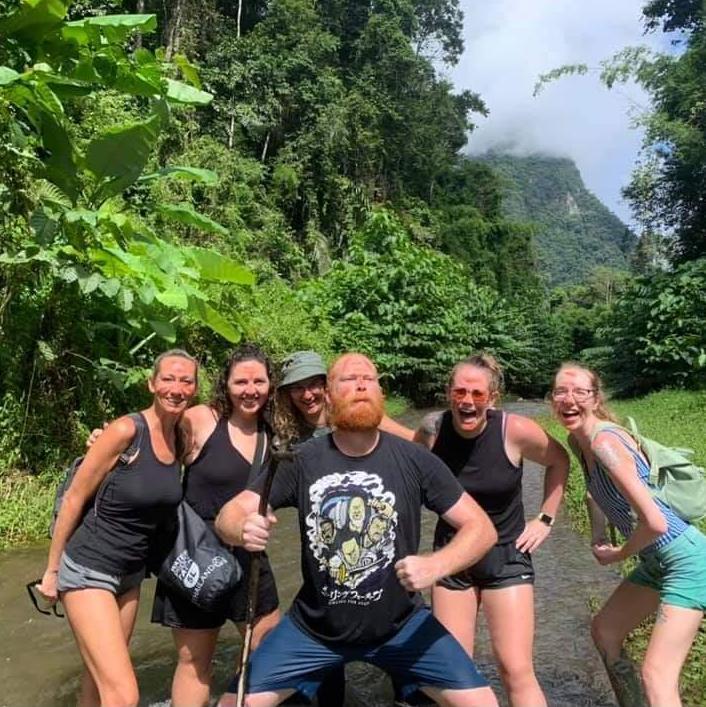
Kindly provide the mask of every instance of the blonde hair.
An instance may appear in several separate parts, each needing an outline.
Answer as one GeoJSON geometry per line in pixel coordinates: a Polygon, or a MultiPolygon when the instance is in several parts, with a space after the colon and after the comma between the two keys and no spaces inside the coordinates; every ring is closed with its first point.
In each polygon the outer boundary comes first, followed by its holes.
{"type": "Polygon", "coordinates": [[[488,374],[490,394],[501,395],[504,385],[504,376],[502,368],[498,361],[490,354],[486,352],[478,352],[456,363],[452,370],[448,380],[448,389],[452,387],[455,376],[461,368],[468,366],[483,370],[488,374]]]}
{"type": "Polygon", "coordinates": [[[573,361],[567,361],[562,363],[554,378],[554,383],[559,374],[568,370],[573,370],[585,373],[589,378],[596,402],[596,407],[593,414],[599,419],[619,423],[619,419],[610,409],[607,404],[607,397],[602,380],[597,372],[580,363],[573,361]]]}
{"type": "Polygon", "coordinates": [[[159,373],[162,362],[167,358],[175,357],[184,359],[194,364],[195,368],[195,379],[198,383],[199,364],[198,360],[193,356],[184,350],[177,348],[173,348],[162,353],[157,356],[153,364],[151,378],[154,380],[159,373]]]}

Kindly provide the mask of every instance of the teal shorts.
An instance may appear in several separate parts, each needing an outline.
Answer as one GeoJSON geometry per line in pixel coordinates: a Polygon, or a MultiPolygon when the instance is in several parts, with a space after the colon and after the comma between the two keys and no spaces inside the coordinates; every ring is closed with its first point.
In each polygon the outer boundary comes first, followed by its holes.
{"type": "Polygon", "coordinates": [[[693,526],[689,526],[681,535],[665,546],[641,557],[637,567],[628,575],[627,581],[659,591],[661,603],[685,608],[706,611],[706,536],[693,526]]]}

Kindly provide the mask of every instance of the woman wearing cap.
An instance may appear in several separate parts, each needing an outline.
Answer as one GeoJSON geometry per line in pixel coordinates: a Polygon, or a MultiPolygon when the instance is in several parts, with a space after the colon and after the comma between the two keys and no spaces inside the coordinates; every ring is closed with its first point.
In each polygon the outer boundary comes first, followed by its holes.
{"type": "MultiPolygon", "coordinates": [[[[298,351],[287,357],[282,364],[275,402],[275,428],[280,436],[298,443],[330,432],[325,398],[326,390],[327,370],[319,354],[312,351],[298,351]]],[[[380,425],[380,429],[410,440],[414,433],[385,415],[380,425]]]]}

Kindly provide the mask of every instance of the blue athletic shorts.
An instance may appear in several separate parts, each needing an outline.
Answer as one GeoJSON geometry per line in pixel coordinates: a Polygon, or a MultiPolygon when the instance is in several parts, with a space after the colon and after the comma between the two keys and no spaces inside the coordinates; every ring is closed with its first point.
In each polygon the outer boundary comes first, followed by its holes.
{"type": "MultiPolygon", "coordinates": [[[[316,693],[325,675],[332,669],[353,661],[368,662],[384,670],[393,677],[404,699],[422,687],[432,687],[440,689],[468,689],[486,687],[488,683],[462,647],[432,615],[426,607],[417,611],[396,634],[382,644],[360,645],[325,643],[312,637],[296,625],[288,615],[269,633],[251,658],[247,693],[255,693],[293,689],[311,700],[316,693]]],[[[236,692],[237,684],[228,689],[236,692]]]]}

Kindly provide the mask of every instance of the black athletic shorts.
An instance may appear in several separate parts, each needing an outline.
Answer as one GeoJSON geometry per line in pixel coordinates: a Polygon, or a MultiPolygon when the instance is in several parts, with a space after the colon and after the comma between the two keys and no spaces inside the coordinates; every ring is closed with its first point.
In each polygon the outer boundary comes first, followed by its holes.
{"type": "Polygon", "coordinates": [[[457,574],[442,579],[437,584],[445,588],[453,590],[464,590],[474,587],[481,589],[495,589],[524,584],[534,584],[534,571],[530,553],[518,551],[515,545],[515,541],[508,543],[496,545],[477,563],[457,574]]]}
{"type": "MultiPolygon", "coordinates": [[[[153,604],[151,622],[174,628],[201,629],[211,629],[220,628],[228,620],[238,623],[244,622],[246,618],[250,560],[250,553],[241,548],[234,548],[233,551],[244,570],[244,574],[231,599],[225,602],[222,608],[212,612],[203,610],[182,597],[176,595],[162,582],[158,580],[153,604]]],[[[263,555],[260,565],[260,573],[258,599],[255,612],[257,617],[267,615],[279,607],[279,601],[274,576],[267,556],[263,555]]]]}

